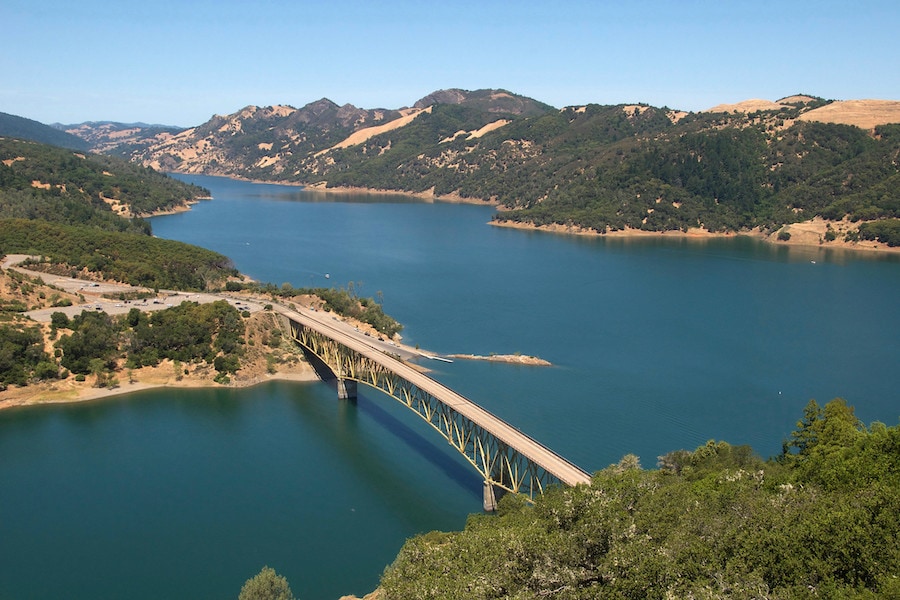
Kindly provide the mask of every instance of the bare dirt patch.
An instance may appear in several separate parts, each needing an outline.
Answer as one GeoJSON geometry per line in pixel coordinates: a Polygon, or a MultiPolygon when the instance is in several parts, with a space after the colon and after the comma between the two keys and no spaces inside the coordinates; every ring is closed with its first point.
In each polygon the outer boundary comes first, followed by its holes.
{"type": "Polygon", "coordinates": [[[341,142],[330,148],[322,151],[316,154],[317,156],[334,149],[345,148],[363,143],[372,137],[404,126],[410,123],[421,113],[430,113],[433,107],[429,107],[411,112],[399,118],[384,124],[358,130],[341,142]]]}

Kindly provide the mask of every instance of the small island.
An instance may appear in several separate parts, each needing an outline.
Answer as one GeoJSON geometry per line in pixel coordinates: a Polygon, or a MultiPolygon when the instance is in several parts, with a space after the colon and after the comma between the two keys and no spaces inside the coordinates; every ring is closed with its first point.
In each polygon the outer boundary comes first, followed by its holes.
{"type": "Polygon", "coordinates": [[[519,354],[491,354],[486,356],[482,355],[466,354],[450,354],[449,358],[468,360],[475,360],[516,364],[531,366],[552,366],[552,363],[539,357],[519,354]]]}

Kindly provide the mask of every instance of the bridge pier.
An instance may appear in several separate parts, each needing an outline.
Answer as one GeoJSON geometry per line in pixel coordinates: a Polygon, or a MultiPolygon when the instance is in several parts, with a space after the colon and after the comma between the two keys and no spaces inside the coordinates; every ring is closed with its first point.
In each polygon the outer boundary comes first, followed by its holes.
{"type": "Polygon", "coordinates": [[[485,512],[494,512],[497,508],[497,500],[493,485],[489,481],[484,481],[483,486],[483,508],[485,512]]]}
{"type": "Polygon", "coordinates": [[[356,400],[357,398],[357,382],[354,380],[339,378],[337,381],[337,390],[339,399],[356,400]]]}
{"type": "Polygon", "coordinates": [[[490,481],[483,481],[483,508],[485,512],[496,512],[498,505],[498,501],[506,494],[506,490],[499,487],[495,487],[490,481]]]}

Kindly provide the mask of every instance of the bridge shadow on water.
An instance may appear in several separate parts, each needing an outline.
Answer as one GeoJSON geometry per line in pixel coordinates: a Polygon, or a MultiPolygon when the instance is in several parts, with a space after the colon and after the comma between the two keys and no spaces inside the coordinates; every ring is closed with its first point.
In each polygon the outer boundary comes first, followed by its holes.
{"type": "Polygon", "coordinates": [[[454,456],[459,454],[447,443],[444,447],[431,439],[443,441],[443,438],[418,416],[410,412],[410,417],[418,421],[424,434],[407,424],[380,405],[384,402],[394,402],[398,410],[409,411],[398,400],[381,391],[364,384],[359,384],[357,400],[339,400],[337,396],[337,379],[328,366],[316,356],[304,350],[305,355],[319,377],[334,393],[335,401],[347,403],[348,412],[356,411],[369,418],[410,450],[426,460],[435,469],[478,501],[482,498],[482,483],[480,475],[459,455],[458,459],[454,456]],[[361,394],[364,389],[367,395],[361,394]]]}

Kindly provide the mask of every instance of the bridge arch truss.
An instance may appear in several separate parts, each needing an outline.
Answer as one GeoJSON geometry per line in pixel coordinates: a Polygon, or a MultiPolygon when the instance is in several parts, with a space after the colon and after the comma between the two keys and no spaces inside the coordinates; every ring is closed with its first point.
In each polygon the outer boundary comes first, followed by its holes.
{"type": "MultiPolygon", "coordinates": [[[[527,456],[484,424],[478,422],[481,413],[497,419],[470,401],[414,369],[399,359],[373,349],[357,350],[285,314],[292,338],[326,365],[338,380],[339,389],[347,381],[358,382],[376,389],[393,398],[415,413],[443,437],[482,477],[486,486],[485,507],[489,504],[487,493],[494,488],[525,495],[532,500],[551,485],[563,483],[574,485],[572,481],[564,481],[533,459],[527,456]]],[[[517,435],[539,444],[516,429],[517,435]]]]}

